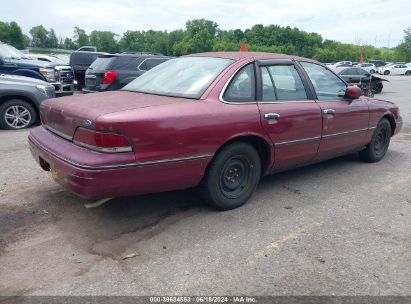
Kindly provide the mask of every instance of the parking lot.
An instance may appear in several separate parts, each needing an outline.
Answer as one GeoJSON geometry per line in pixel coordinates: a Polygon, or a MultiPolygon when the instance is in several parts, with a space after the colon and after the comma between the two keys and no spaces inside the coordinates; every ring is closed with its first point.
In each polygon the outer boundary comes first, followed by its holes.
{"type": "Polygon", "coordinates": [[[399,76],[383,77],[391,81],[385,85],[383,92],[375,97],[393,101],[400,107],[404,122],[402,132],[392,139],[389,151],[383,161],[373,164],[362,163],[355,154],[318,164],[270,176],[264,178],[249,203],[238,209],[226,212],[217,212],[203,205],[194,189],[190,190],[114,199],[99,207],[91,209],[84,208],[85,201],[66,191],[52,180],[49,173],[42,171],[32,158],[27,143],[28,130],[0,132],[0,294],[7,295],[248,295],[410,295],[411,289],[411,77],[399,76]]]}

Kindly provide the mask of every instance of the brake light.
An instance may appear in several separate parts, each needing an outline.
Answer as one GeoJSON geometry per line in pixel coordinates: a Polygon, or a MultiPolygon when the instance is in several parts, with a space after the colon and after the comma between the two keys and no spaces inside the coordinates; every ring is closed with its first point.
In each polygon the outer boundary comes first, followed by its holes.
{"type": "Polygon", "coordinates": [[[110,84],[114,81],[118,74],[117,72],[113,71],[108,71],[104,73],[104,78],[103,76],[102,84],[110,84]]]}
{"type": "Polygon", "coordinates": [[[109,132],[103,132],[95,130],[78,127],[74,135],[73,142],[78,145],[85,147],[95,151],[112,153],[123,152],[129,152],[133,150],[130,141],[123,135],[115,133],[109,132]]]}

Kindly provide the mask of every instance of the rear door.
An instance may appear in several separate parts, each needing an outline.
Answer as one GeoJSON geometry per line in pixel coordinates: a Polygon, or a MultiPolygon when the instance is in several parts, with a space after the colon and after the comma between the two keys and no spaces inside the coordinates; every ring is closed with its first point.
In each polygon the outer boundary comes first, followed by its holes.
{"type": "Polygon", "coordinates": [[[307,62],[300,62],[307,75],[316,94],[316,98],[322,112],[322,122],[323,126],[322,137],[317,157],[318,159],[327,158],[337,154],[343,153],[366,144],[367,140],[366,133],[367,135],[369,120],[369,113],[368,106],[364,99],[360,98],[353,100],[348,100],[344,98],[345,91],[347,86],[340,78],[326,68],[318,64],[307,62]]]}
{"type": "Polygon", "coordinates": [[[306,163],[314,159],[317,153],[320,142],[322,127],[322,121],[321,110],[319,106],[315,101],[311,92],[306,91],[306,84],[301,77],[299,70],[292,60],[263,60],[257,62],[259,67],[257,74],[258,108],[259,106],[262,127],[272,140],[275,150],[275,165],[270,169],[274,170],[306,163]]]}

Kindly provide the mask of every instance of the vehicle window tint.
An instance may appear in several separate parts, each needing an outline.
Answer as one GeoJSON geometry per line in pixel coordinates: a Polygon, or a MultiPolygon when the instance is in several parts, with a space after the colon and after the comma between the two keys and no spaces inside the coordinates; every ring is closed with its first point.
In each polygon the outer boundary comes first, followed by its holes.
{"type": "Polygon", "coordinates": [[[276,94],[278,100],[307,100],[306,92],[302,81],[294,65],[276,65],[268,67],[270,73],[273,80],[276,94]]]}
{"type": "Polygon", "coordinates": [[[147,59],[145,63],[148,70],[166,61],[168,59],[159,59],[161,58],[156,59],[152,58],[154,59],[147,59]]]}
{"type": "Polygon", "coordinates": [[[272,101],[276,100],[275,92],[272,81],[271,77],[267,68],[268,67],[263,67],[261,68],[262,88],[262,101],[272,101]]]}
{"type": "Polygon", "coordinates": [[[304,69],[307,73],[313,85],[317,95],[318,100],[328,100],[339,99],[345,95],[346,86],[345,82],[338,78],[335,74],[324,67],[317,64],[305,62],[300,62],[304,69]]]}
{"type": "Polygon", "coordinates": [[[238,102],[255,101],[255,86],[254,69],[252,64],[249,64],[241,69],[236,75],[225,92],[223,97],[225,101],[238,102]]]}

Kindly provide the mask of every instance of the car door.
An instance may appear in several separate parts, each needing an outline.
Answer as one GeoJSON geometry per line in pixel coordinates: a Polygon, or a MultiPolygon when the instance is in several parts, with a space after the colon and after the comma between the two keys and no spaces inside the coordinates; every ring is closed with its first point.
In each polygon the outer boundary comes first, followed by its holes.
{"type": "Polygon", "coordinates": [[[322,137],[318,152],[317,159],[322,159],[330,157],[334,155],[341,154],[366,144],[367,140],[366,133],[367,135],[369,120],[369,113],[368,106],[365,100],[361,98],[350,100],[344,98],[345,92],[347,86],[341,79],[328,69],[318,64],[310,62],[299,62],[307,74],[310,80],[310,84],[315,92],[317,101],[322,111],[322,120],[323,124],[322,137]]]}
{"type": "Polygon", "coordinates": [[[262,127],[269,136],[274,146],[275,154],[275,163],[271,169],[275,170],[306,163],[312,161],[316,156],[320,141],[322,126],[321,110],[311,94],[305,90],[306,85],[303,81],[298,70],[293,61],[289,60],[264,60],[256,62],[259,67],[257,70],[257,97],[261,120],[262,127]]]}

